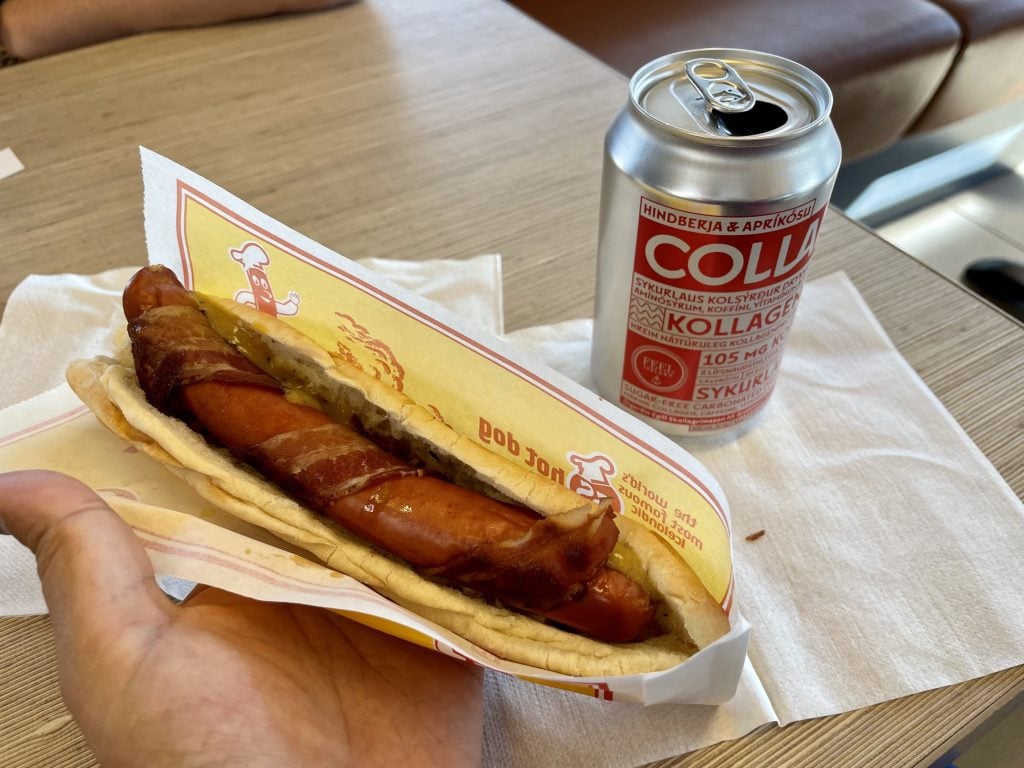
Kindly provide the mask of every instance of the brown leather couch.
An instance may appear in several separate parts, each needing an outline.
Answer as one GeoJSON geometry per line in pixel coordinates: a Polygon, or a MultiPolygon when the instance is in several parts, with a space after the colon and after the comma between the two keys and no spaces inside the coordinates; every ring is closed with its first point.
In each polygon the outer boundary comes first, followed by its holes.
{"type": "Polygon", "coordinates": [[[1024,0],[851,0],[847,2],[812,0],[718,0],[712,3],[671,0],[507,0],[548,27],[624,74],[630,75],[644,62],[666,53],[694,48],[729,47],[756,49],[788,57],[809,66],[825,78],[834,92],[833,119],[842,142],[845,161],[861,158],[889,146],[909,133],[932,129],[1024,96],[1024,0]]]}

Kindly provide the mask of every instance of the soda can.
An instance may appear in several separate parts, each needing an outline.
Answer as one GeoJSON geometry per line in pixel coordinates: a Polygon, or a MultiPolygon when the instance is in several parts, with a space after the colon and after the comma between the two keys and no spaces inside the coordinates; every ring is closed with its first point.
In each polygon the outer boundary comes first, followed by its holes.
{"type": "Polygon", "coordinates": [[[829,117],[833,97],[825,81],[806,67],[775,55],[737,49],[707,49],[674,53],[640,67],[629,82],[629,99],[606,133],[591,371],[600,394],[668,434],[700,434],[732,429],[754,415],[770,399],[795,310],[841,158],[840,145],[829,117]]]}

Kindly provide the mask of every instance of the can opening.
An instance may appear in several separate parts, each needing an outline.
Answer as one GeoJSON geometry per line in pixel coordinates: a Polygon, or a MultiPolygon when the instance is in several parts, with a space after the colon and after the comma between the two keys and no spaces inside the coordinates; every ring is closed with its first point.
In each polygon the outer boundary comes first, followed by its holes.
{"type": "Polygon", "coordinates": [[[751,108],[742,112],[726,112],[715,109],[710,110],[713,121],[724,135],[737,136],[750,136],[765,133],[781,127],[787,122],[788,118],[787,112],[781,107],[769,101],[757,100],[751,108]]]}
{"type": "Polygon", "coordinates": [[[710,113],[711,122],[720,134],[731,136],[750,136],[765,133],[781,127],[788,121],[788,115],[782,107],[769,101],[757,99],[755,92],[731,64],[718,58],[700,57],[687,62],[685,69],[688,81],[699,93],[710,113]]]}

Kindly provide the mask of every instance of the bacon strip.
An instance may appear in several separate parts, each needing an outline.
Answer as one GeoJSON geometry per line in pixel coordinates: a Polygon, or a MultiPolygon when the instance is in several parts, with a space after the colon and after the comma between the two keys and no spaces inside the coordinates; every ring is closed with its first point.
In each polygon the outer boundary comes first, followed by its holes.
{"type": "Polygon", "coordinates": [[[414,476],[423,474],[382,450],[366,438],[339,424],[331,422],[319,426],[280,433],[253,446],[241,448],[238,452],[243,459],[296,498],[315,509],[324,509],[337,499],[389,479],[406,476],[414,476]]]}
{"type": "Polygon", "coordinates": [[[197,306],[178,304],[152,308],[130,322],[128,330],[131,339],[136,372],[143,390],[152,404],[166,414],[181,410],[175,396],[181,388],[200,381],[256,384],[281,391],[280,384],[257,367],[215,333],[197,306]]]}
{"type": "Polygon", "coordinates": [[[439,575],[487,594],[500,595],[507,605],[536,611],[548,610],[582,597],[587,582],[596,576],[603,567],[619,535],[609,510],[599,516],[579,516],[576,520],[542,519],[535,522],[523,536],[469,548],[443,565],[426,571],[430,575],[439,575]]]}

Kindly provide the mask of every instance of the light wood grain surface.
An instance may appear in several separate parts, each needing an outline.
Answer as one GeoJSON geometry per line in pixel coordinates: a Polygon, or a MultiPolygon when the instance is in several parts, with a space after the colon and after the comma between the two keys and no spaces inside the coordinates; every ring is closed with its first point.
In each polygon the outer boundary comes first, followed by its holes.
{"type": "MultiPolygon", "coordinates": [[[[496,0],[449,0],[443,11],[417,0],[369,0],[325,14],[134,38],[0,71],[0,146],[13,146],[27,170],[0,183],[0,302],[27,273],[91,272],[145,261],[137,145],[145,145],[186,165],[291,226],[350,257],[458,258],[494,251],[504,254],[507,328],[590,315],[603,132],[625,97],[625,80],[496,0]]],[[[1024,396],[1019,373],[1024,367],[1024,328],[833,211],[827,220],[811,270],[817,276],[842,268],[849,274],[898,347],[1013,487],[1024,496],[1024,396]]],[[[667,766],[925,766],[1024,685],[1024,666],[971,682],[781,729],[769,726],[746,738],[656,764],[667,766]]],[[[49,619],[0,619],[0,743],[5,767],[96,765],[59,698],[49,619]]]]}

